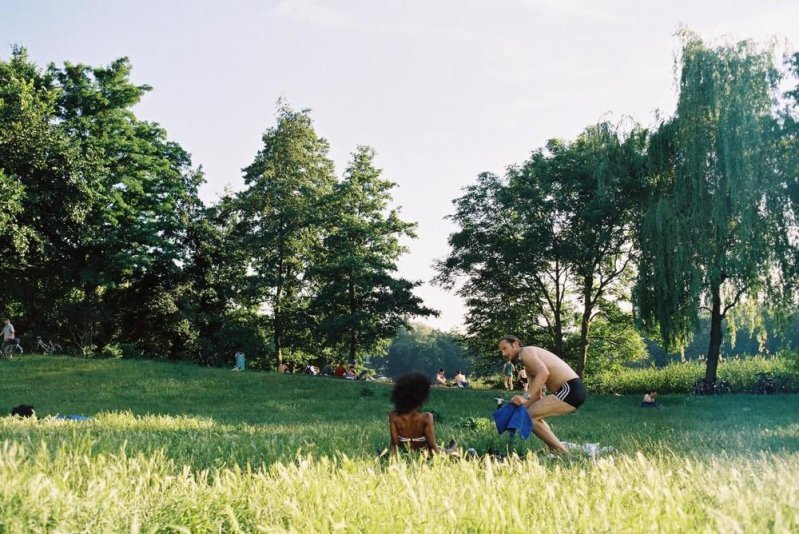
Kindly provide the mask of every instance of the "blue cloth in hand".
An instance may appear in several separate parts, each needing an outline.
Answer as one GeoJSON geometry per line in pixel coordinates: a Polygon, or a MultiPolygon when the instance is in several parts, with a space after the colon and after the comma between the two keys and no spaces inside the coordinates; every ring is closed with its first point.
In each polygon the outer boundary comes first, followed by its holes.
{"type": "Polygon", "coordinates": [[[533,423],[525,407],[509,403],[494,411],[493,416],[499,435],[506,431],[512,434],[518,434],[522,439],[526,439],[530,436],[533,427],[533,423]]]}

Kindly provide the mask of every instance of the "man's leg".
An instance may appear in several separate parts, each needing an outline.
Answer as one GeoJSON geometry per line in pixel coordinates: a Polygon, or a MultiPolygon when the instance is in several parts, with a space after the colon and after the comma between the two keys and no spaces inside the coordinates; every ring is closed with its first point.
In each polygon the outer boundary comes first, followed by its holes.
{"type": "Polygon", "coordinates": [[[535,402],[532,406],[528,407],[528,412],[533,422],[533,431],[536,436],[547,444],[550,449],[555,452],[567,453],[567,450],[551,430],[549,426],[543,419],[549,417],[563,415],[571,413],[575,411],[574,407],[562,401],[553,395],[550,395],[535,402]]]}

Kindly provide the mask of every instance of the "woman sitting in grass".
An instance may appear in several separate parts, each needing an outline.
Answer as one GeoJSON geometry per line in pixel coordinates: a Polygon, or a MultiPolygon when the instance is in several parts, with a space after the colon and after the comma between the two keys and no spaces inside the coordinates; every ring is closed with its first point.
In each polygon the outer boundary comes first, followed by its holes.
{"type": "Polygon", "coordinates": [[[652,407],[656,408],[658,406],[656,402],[657,396],[657,390],[653,390],[645,394],[643,400],[640,405],[642,407],[652,407]]]}
{"type": "MultiPolygon", "coordinates": [[[[391,395],[391,399],[396,409],[389,414],[391,441],[390,447],[392,452],[398,452],[402,446],[406,450],[425,450],[435,454],[441,452],[436,443],[433,413],[419,411],[428,398],[430,390],[430,383],[426,376],[420,373],[409,373],[398,378],[391,395]]],[[[454,449],[456,443],[451,443],[447,450],[454,449]]]]}

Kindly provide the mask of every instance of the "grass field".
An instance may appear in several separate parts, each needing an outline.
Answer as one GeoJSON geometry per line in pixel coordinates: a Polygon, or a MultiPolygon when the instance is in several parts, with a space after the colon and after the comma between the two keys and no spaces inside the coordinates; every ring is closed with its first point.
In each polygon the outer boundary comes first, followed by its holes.
{"type": "Polygon", "coordinates": [[[388,386],[321,378],[209,369],[161,362],[28,356],[0,362],[0,410],[24,403],[36,405],[38,420],[0,417],[0,529],[4,532],[281,532],[285,531],[404,532],[519,532],[537,529],[583,532],[797,532],[799,524],[799,395],[715,397],[661,396],[662,410],[638,409],[639,397],[591,396],[579,413],[550,421],[560,438],[576,443],[597,442],[616,450],[595,460],[583,455],[552,460],[537,452],[543,447],[534,437],[528,443],[497,436],[489,418],[497,391],[434,390],[428,406],[440,416],[437,429],[440,442],[455,437],[461,444],[483,450],[491,447],[516,452],[507,461],[404,458],[387,462],[376,459],[375,450],[387,444],[388,386]],[[45,417],[59,413],[92,416],[91,422],[68,422],[45,417]]]}

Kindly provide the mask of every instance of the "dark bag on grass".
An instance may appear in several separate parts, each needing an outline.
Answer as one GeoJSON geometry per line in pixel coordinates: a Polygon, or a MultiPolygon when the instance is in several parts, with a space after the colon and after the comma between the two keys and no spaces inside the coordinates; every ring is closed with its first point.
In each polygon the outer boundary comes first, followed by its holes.
{"type": "Polygon", "coordinates": [[[11,414],[12,416],[27,417],[32,417],[34,414],[34,406],[25,405],[23,404],[12,408],[11,414]]]}

